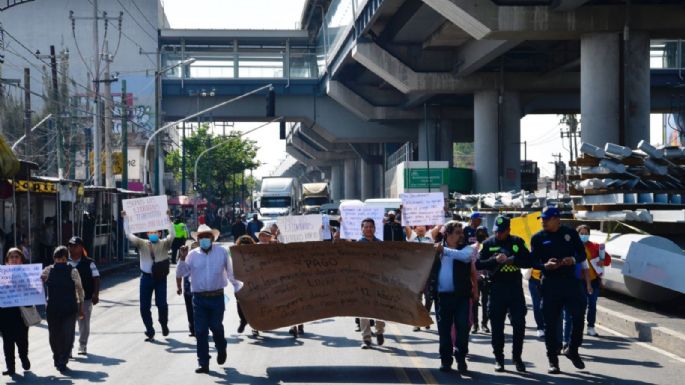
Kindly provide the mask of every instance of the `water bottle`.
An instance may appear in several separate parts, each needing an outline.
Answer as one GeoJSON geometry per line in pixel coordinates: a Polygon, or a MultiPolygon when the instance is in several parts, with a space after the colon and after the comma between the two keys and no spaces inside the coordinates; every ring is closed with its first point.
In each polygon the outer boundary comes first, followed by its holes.
{"type": "Polygon", "coordinates": [[[605,244],[600,244],[599,247],[599,257],[602,263],[603,263],[605,256],[605,244]]]}

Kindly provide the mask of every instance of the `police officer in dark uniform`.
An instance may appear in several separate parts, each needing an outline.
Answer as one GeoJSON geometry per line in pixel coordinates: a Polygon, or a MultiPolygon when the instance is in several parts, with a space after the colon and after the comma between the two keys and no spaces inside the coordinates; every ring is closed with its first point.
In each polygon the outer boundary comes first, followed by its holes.
{"type": "Polygon", "coordinates": [[[561,225],[559,209],[552,207],[546,207],[543,211],[541,216],[543,229],[531,238],[531,250],[532,266],[542,271],[541,289],[542,293],[542,308],[545,325],[545,341],[549,365],[548,374],[560,374],[558,358],[559,344],[557,333],[563,308],[570,312],[572,321],[571,341],[566,355],[577,369],[581,369],[585,367],[578,350],[582,342],[584,322],[584,293],[576,278],[575,272],[577,263],[581,263],[586,257],[583,244],[575,230],[561,225]]]}
{"type": "Polygon", "coordinates": [[[476,262],[476,269],[490,272],[491,282],[491,288],[489,306],[489,312],[492,329],[492,346],[496,361],[495,371],[504,372],[504,330],[506,315],[510,313],[510,319],[513,329],[513,338],[512,359],[518,372],[526,372],[526,367],[521,358],[525,333],[525,325],[526,305],[523,293],[521,267],[530,267],[530,254],[522,238],[510,235],[510,219],[500,215],[495,221],[494,234],[483,243],[479,258],[476,262]]]}

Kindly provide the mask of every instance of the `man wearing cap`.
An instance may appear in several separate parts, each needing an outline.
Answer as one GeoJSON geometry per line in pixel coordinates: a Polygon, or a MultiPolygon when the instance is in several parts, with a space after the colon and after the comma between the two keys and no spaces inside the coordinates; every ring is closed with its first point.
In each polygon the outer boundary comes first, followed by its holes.
{"type": "Polygon", "coordinates": [[[584,247],[576,230],[561,225],[559,209],[553,207],[546,207],[540,217],[543,229],[534,235],[531,239],[531,247],[532,267],[542,271],[542,310],[545,323],[545,341],[549,365],[548,374],[560,374],[558,358],[559,342],[557,335],[557,330],[564,306],[570,312],[572,321],[571,339],[568,351],[565,355],[570,359],[576,368],[581,369],[585,367],[578,350],[582,342],[584,321],[584,293],[576,278],[575,271],[576,264],[581,263],[586,259],[584,247]]]}
{"type": "Polygon", "coordinates": [[[87,355],[87,347],[90,331],[90,322],[93,306],[99,302],[100,279],[100,275],[94,261],[84,255],[83,240],[79,237],[74,236],[68,242],[69,259],[67,263],[78,271],[85,294],[83,306],[84,317],[78,319],[79,335],[79,344],[78,355],[87,355]]]}
{"type": "Polygon", "coordinates": [[[399,222],[396,221],[396,215],[395,211],[390,210],[392,211],[388,211],[387,216],[388,217],[387,221],[384,225],[383,233],[384,241],[406,241],[406,236],[404,230],[399,222]]]}
{"type": "Polygon", "coordinates": [[[521,357],[525,333],[525,325],[526,305],[522,285],[522,276],[520,267],[530,267],[530,255],[524,241],[520,238],[510,234],[510,219],[504,216],[500,216],[495,219],[494,234],[483,243],[479,258],[476,262],[476,269],[487,271],[491,278],[491,289],[488,309],[492,328],[492,342],[493,352],[496,360],[495,371],[504,373],[504,330],[507,313],[510,314],[510,321],[513,328],[512,360],[518,372],[525,372],[526,368],[521,357]]]}
{"type": "Polygon", "coordinates": [[[242,282],[236,280],[233,274],[232,260],[226,249],[213,243],[218,240],[220,232],[205,225],[200,225],[197,231],[192,233],[192,237],[198,241],[199,247],[189,252],[186,246],[182,246],[179,262],[176,273],[177,278],[190,276],[191,286],[198,362],[199,366],[194,372],[199,373],[209,373],[209,357],[208,334],[211,329],[217,352],[217,363],[222,366],[227,358],[227,344],[224,333],[223,320],[225,308],[224,297],[224,289],[230,281],[237,293],[242,287],[242,282]]]}
{"type": "MultiPolygon", "coordinates": [[[[175,237],[175,229],[172,222],[168,220],[168,236],[161,238],[160,232],[154,231],[147,233],[147,239],[140,238],[130,232],[128,219],[124,210],[121,214],[124,221],[124,230],[127,237],[133,246],[137,248],[140,256],[140,268],[141,272],[140,287],[140,314],[146,329],[146,341],[150,342],[154,341],[155,332],[151,313],[152,299],[153,291],[155,296],[155,304],[158,310],[158,319],[161,325],[163,336],[169,336],[168,321],[167,284],[167,279],[155,279],[152,274],[152,266],[156,262],[168,261],[168,255],[175,237]]],[[[166,212],[170,216],[170,210],[166,212]]]]}
{"type": "Polygon", "coordinates": [[[180,247],[184,245],[188,237],[188,229],[182,217],[178,216],[174,221],[175,237],[172,243],[171,258],[171,263],[176,264],[178,251],[179,251],[180,247]]]}

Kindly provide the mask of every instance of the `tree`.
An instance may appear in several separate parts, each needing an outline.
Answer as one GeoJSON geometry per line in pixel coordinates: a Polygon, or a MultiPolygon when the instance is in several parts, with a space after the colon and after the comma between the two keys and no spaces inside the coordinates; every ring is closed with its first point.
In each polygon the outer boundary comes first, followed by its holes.
{"type": "MultiPolygon", "coordinates": [[[[236,198],[241,196],[242,184],[246,185],[245,189],[249,191],[253,182],[249,177],[242,177],[245,170],[258,167],[259,163],[256,159],[257,148],[255,142],[241,138],[239,132],[233,132],[228,136],[212,135],[207,124],[202,126],[182,142],[186,150],[186,168],[185,173],[188,180],[193,179],[195,161],[201,153],[212,146],[219,145],[218,147],[203,155],[198,164],[197,175],[198,180],[194,181],[199,191],[209,200],[218,204],[235,202],[236,198]]],[[[166,158],[166,166],[172,170],[176,179],[180,180],[182,176],[182,154],[181,149],[176,149],[168,154],[166,158]]]]}

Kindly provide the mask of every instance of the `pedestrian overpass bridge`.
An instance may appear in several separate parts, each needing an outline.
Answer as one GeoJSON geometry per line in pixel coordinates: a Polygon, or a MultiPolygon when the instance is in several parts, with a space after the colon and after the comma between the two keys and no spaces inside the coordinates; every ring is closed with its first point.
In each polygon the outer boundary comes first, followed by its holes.
{"type": "MultiPolygon", "coordinates": [[[[162,75],[162,121],[171,122],[271,82],[276,92],[276,114],[289,122],[286,151],[308,170],[315,170],[330,181],[333,199],[367,198],[384,195],[383,179],[389,155],[406,142],[418,144],[417,159],[452,161],[453,142],[475,142],[475,190],[483,192],[520,186],[520,120],[526,114],[581,113],[583,141],[600,144],[612,142],[633,146],[649,136],[649,113],[685,113],[683,47],[679,39],[685,37],[685,8],[677,1],[633,1],[630,5],[602,0],[491,0],[308,0],[303,11],[300,30],[160,30],[159,42],[163,68],[195,57],[191,64],[178,66],[162,75]]],[[[265,95],[254,95],[210,112],[201,121],[267,121],[265,95]]],[[[278,141],[276,132],[264,136],[278,141]]]]}

